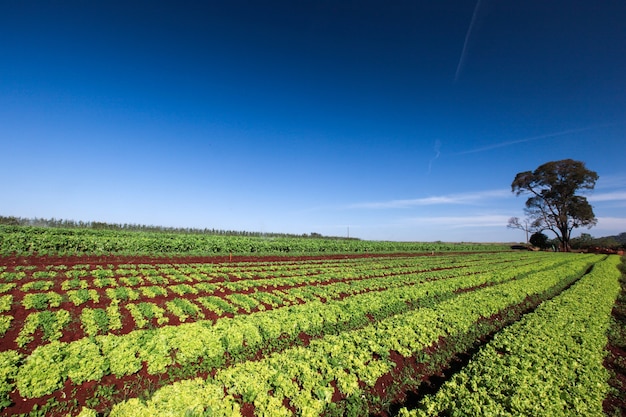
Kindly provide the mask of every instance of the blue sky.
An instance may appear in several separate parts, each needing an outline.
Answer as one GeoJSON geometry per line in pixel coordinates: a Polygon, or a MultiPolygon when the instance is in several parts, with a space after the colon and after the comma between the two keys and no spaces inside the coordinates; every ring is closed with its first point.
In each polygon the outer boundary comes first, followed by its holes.
{"type": "Polygon", "coordinates": [[[515,197],[509,186],[518,172],[531,170],[548,161],[570,158],[583,161],[601,177],[589,197],[599,222],[593,229],[577,229],[597,237],[626,232],[626,2],[593,0],[501,2],[493,0],[465,1],[294,1],[162,2],[158,1],[50,2],[0,0],[0,144],[2,149],[0,215],[272,232],[349,235],[365,239],[419,241],[523,241],[525,233],[505,228],[510,216],[522,217],[525,197],[515,197]]]}

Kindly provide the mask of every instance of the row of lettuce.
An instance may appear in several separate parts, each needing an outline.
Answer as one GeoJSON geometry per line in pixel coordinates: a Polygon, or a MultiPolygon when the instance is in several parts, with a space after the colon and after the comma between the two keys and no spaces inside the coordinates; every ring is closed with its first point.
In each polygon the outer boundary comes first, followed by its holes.
{"type": "Polygon", "coordinates": [[[540,300],[552,297],[581,276],[599,258],[593,255],[573,256],[554,254],[539,256],[532,265],[522,263],[510,265],[508,269],[481,273],[463,273],[462,267],[446,279],[435,279],[427,273],[413,275],[413,283],[408,282],[410,274],[394,276],[379,285],[391,284],[394,279],[407,279],[402,284],[378,291],[354,292],[345,297],[319,300],[220,319],[215,322],[206,321],[134,331],[121,335],[110,334],[88,337],[69,343],[55,341],[39,347],[27,356],[11,349],[0,353],[0,404],[10,406],[10,393],[16,388],[24,398],[42,398],[62,388],[69,380],[76,385],[89,381],[98,381],[111,374],[118,378],[136,374],[145,366],[151,375],[164,375],[173,370],[183,370],[176,375],[185,379],[160,388],[147,402],[134,399],[118,403],[110,415],[239,415],[243,403],[253,405],[256,415],[318,415],[323,412],[338,416],[351,410],[365,410],[381,399],[372,398],[371,391],[379,378],[393,370],[392,351],[433,365],[445,357],[429,349],[443,338],[447,340],[448,356],[467,350],[476,340],[500,326],[500,322],[484,324],[484,319],[502,313],[531,299],[540,300]],[[302,342],[302,334],[314,338],[309,344],[302,342]],[[215,375],[204,380],[193,376],[210,373],[215,375]],[[264,352],[261,359],[252,361],[260,352],[264,352]]]}
{"type": "Polygon", "coordinates": [[[603,364],[607,340],[606,333],[610,320],[611,311],[620,289],[619,283],[618,258],[614,256],[599,264],[577,284],[556,298],[543,304],[534,312],[496,335],[493,340],[482,348],[469,365],[444,384],[436,394],[426,396],[415,410],[402,409],[399,415],[403,417],[422,417],[447,415],[550,416],[605,416],[602,405],[609,389],[607,382],[609,375],[603,364]]]}
{"type": "MultiPolygon", "coordinates": [[[[502,273],[513,266],[518,267],[533,265],[528,253],[499,253],[495,254],[474,254],[463,257],[462,261],[450,256],[420,258],[419,262],[409,257],[342,259],[323,262],[275,262],[258,265],[242,264],[239,270],[231,266],[198,264],[162,264],[158,267],[127,265],[123,267],[109,267],[82,265],[64,271],[57,266],[50,270],[25,270],[19,267],[0,272],[0,300],[0,336],[14,339],[18,347],[23,348],[34,342],[34,334],[42,330],[40,344],[57,340],[68,332],[76,333],[78,329],[68,327],[73,322],[80,321],[80,328],[86,336],[119,332],[126,317],[131,315],[136,329],[167,325],[174,317],[180,322],[272,309],[310,301],[323,301],[334,300],[360,293],[396,288],[431,280],[437,280],[469,274],[485,278],[495,273],[502,273]],[[15,315],[27,317],[22,323],[12,324],[15,315]],[[63,306],[71,303],[71,315],[63,306]],[[6,335],[12,325],[15,331],[6,335]],[[266,275],[268,271],[276,277],[272,278],[266,275]]],[[[550,254],[534,254],[533,258],[546,257],[550,254]]]]}
{"type": "Polygon", "coordinates": [[[353,239],[320,239],[288,237],[268,238],[253,236],[228,236],[187,234],[160,232],[137,232],[114,230],[68,229],[0,225],[0,255],[58,254],[62,255],[75,254],[97,254],[150,255],[160,254],[166,255],[265,254],[302,254],[355,253],[422,252],[506,250],[508,246],[495,244],[390,242],[384,241],[365,241],[353,239]]]}

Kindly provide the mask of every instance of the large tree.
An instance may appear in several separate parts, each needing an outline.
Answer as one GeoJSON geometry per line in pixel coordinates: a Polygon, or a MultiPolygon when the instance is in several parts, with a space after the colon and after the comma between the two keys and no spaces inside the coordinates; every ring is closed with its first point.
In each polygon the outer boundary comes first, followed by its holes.
{"type": "Polygon", "coordinates": [[[571,233],[573,229],[583,226],[590,228],[597,223],[592,207],[584,196],[576,195],[578,191],[585,191],[593,189],[598,178],[597,173],[586,168],[583,162],[566,159],[546,163],[540,166],[534,171],[521,172],[517,174],[511,186],[516,195],[525,194],[530,194],[525,209],[527,216],[543,229],[553,231],[560,242],[562,250],[568,251],[571,233]]]}

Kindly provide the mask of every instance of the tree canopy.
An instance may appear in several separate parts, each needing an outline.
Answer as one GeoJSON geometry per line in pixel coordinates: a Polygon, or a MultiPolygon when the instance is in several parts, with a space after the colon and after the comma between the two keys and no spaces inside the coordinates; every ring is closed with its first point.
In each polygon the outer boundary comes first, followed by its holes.
{"type": "Polygon", "coordinates": [[[548,236],[540,232],[534,232],[530,238],[530,242],[532,245],[541,249],[544,249],[548,247],[548,236]]]}
{"type": "Polygon", "coordinates": [[[584,226],[590,228],[597,223],[593,209],[586,197],[576,194],[580,191],[584,192],[593,189],[598,178],[597,173],[587,169],[584,163],[570,159],[549,162],[540,166],[534,171],[527,171],[518,173],[511,185],[512,191],[518,196],[522,194],[531,194],[526,202],[525,212],[540,228],[554,232],[559,240],[563,250],[568,250],[572,229],[584,226]]]}

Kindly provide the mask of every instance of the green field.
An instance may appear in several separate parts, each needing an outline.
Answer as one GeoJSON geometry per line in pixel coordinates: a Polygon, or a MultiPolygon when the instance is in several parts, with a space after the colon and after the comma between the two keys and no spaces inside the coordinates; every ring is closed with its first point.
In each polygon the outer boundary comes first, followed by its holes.
{"type": "Polygon", "coordinates": [[[155,256],[204,256],[232,254],[239,255],[308,255],[342,253],[444,252],[509,250],[509,246],[498,244],[422,242],[365,241],[356,239],[293,237],[232,236],[195,233],[187,233],[111,230],[76,228],[59,228],[0,225],[0,255],[106,255],[155,256]]]}
{"type": "Polygon", "coordinates": [[[515,251],[499,244],[379,242],[334,238],[282,236],[229,236],[199,233],[6,226],[0,226],[0,407],[1,415],[104,416],[327,416],[602,415],[603,402],[609,395],[609,372],[603,367],[611,311],[620,290],[619,257],[603,255],[515,251]]]}

